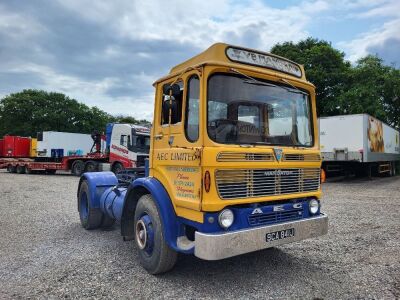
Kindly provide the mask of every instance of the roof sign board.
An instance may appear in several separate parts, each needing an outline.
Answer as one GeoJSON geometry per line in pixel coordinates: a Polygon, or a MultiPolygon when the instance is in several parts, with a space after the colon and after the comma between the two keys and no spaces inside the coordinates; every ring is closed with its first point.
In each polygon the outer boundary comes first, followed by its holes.
{"type": "Polygon", "coordinates": [[[266,53],[262,53],[254,51],[248,50],[232,47],[227,47],[226,52],[227,57],[232,61],[237,62],[268,68],[287,73],[298,77],[302,77],[302,72],[299,66],[292,62],[266,53]]]}

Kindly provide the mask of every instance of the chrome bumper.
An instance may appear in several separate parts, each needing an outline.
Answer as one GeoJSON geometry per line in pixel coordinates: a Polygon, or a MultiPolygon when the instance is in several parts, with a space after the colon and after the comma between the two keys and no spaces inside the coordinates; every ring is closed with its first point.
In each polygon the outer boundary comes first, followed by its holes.
{"type": "Polygon", "coordinates": [[[326,234],[328,230],[328,216],[322,213],[320,216],[312,218],[273,225],[264,226],[255,228],[217,234],[203,233],[195,232],[195,247],[194,252],[195,256],[205,260],[217,260],[255,251],[276,246],[319,236],[326,234]],[[283,239],[266,242],[266,234],[291,228],[295,228],[295,236],[283,239]]]}

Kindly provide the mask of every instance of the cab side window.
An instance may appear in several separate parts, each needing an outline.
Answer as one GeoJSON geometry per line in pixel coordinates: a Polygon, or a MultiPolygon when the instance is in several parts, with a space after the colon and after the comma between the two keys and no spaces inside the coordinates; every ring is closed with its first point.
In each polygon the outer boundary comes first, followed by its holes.
{"type": "Polygon", "coordinates": [[[187,138],[190,142],[194,142],[198,140],[199,136],[199,102],[200,84],[198,76],[194,75],[194,76],[190,77],[188,84],[187,93],[186,113],[185,126],[185,133],[187,138]]]}
{"type": "MultiPolygon", "coordinates": [[[[179,81],[175,83],[180,86],[180,94],[177,96],[172,96],[174,101],[173,105],[174,111],[175,109],[177,113],[171,117],[171,125],[181,122],[182,117],[183,91],[183,81],[179,81]]],[[[161,125],[168,125],[169,123],[169,111],[166,109],[162,109],[161,118],[161,125]]],[[[170,105],[170,98],[171,96],[163,94],[162,99],[162,106],[163,108],[170,105]]],[[[165,84],[168,85],[170,84],[165,84]]]]}
{"type": "Polygon", "coordinates": [[[120,140],[120,145],[125,146],[123,147],[128,147],[129,144],[130,146],[130,136],[128,135],[121,135],[120,140]]]}

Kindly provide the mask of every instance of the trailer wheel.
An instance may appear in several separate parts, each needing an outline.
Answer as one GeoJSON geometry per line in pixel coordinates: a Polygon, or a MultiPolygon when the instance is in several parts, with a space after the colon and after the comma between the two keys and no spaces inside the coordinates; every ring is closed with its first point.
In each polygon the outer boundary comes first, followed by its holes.
{"type": "Polygon", "coordinates": [[[20,174],[24,174],[25,172],[25,166],[17,165],[16,169],[16,173],[20,174]]]}
{"type": "Polygon", "coordinates": [[[16,173],[16,167],[12,165],[8,165],[7,170],[8,172],[12,173],[16,173]]]}
{"type": "Polygon", "coordinates": [[[134,220],[135,228],[135,239],[137,247],[139,251],[139,259],[142,266],[151,274],[158,274],[166,272],[173,268],[177,260],[177,253],[169,247],[165,240],[162,223],[158,209],[151,195],[147,194],[142,196],[139,200],[135,212],[134,220]]]}
{"type": "Polygon", "coordinates": [[[92,161],[88,161],[87,163],[86,161],[85,168],[85,172],[96,172],[97,170],[97,166],[96,162],[92,161]]]}
{"type": "Polygon", "coordinates": [[[93,229],[100,227],[102,221],[103,213],[98,209],[94,209],[91,205],[89,189],[88,183],[85,179],[81,184],[78,195],[78,208],[82,227],[88,230],[93,229]]]}
{"type": "Polygon", "coordinates": [[[388,176],[394,176],[396,175],[395,168],[395,164],[394,162],[390,162],[390,170],[389,174],[391,174],[388,176]]]}
{"type": "Polygon", "coordinates": [[[72,165],[71,172],[72,170],[72,174],[74,174],[76,176],[81,176],[84,171],[84,166],[85,168],[83,161],[79,160],[76,160],[72,165]]]}
{"type": "Polygon", "coordinates": [[[117,162],[113,164],[112,169],[112,173],[113,171],[116,175],[117,174],[124,170],[124,168],[122,164],[118,162],[117,162]]]}

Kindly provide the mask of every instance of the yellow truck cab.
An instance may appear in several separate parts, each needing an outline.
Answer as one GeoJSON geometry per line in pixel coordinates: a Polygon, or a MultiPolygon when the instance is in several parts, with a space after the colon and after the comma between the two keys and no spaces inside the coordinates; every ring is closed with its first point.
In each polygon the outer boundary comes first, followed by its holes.
{"type": "Polygon", "coordinates": [[[131,180],[120,180],[108,172],[83,174],[78,191],[78,208],[83,226],[88,229],[110,224],[114,220],[121,220],[121,233],[125,240],[135,239],[139,252],[139,260],[146,270],[153,274],[169,271],[175,263],[177,252],[192,254],[206,260],[216,260],[296,241],[319,236],[327,233],[328,217],[321,212],[320,157],[315,98],[315,87],[307,80],[302,66],[286,59],[271,54],[225,44],[216,43],[202,53],[172,68],[169,74],[155,82],[155,101],[149,160],[143,176],[138,170],[133,170],[131,180]],[[91,224],[88,215],[94,212],[97,217],[91,224]]]}

